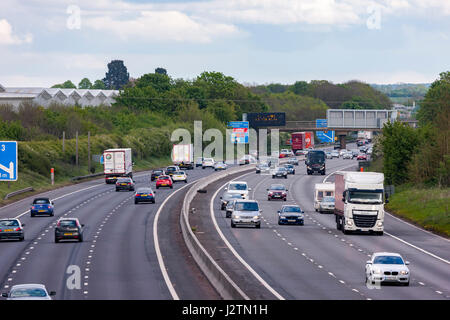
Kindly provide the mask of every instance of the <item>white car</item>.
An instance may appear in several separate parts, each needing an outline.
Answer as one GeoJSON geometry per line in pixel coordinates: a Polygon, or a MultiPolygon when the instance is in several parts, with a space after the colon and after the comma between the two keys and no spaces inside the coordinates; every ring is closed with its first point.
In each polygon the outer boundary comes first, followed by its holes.
{"type": "Polygon", "coordinates": [[[216,171],[221,170],[226,170],[227,168],[227,164],[221,161],[220,162],[216,162],[214,166],[214,170],[216,171]]]}
{"type": "Polygon", "coordinates": [[[379,252],[373,254],[370,260],[366,262],[365,271],[366,282],[373,283],[371,284],[386,282],[398,283],[403,285],[408,286],[410,281],[410,272],[408,267],[409,263],[408,261],[404,261],[400,254],[395,253],[383,252],[379,252]]]}
{"type": "Polygon", "coordinates": [[[246,226],[252,225],[259,229],[261,226],[261,210],[256,200],[236,200],[234,203],[231,216],[231,227],[234,228],[238,225],[248,225],[246,226]]]}
{"type": "Polygon", "coordinates": [[[351,152],[347,152],[343,154],[342,157],[344,159],[353,159],[353,154],[351,152]]]}
{"type": "Polygon", "coordinates": [[[213,158],[204,158],[202,162],[202,169],[204,169],[208,167],[213,168],[214,168],[215,162],[213,158]]]}
{"type": "Polygon", "coordinates": [[[288,149],[283,149],[280,151],[280,155],[284,155],[285,157],[289,157],[293,155],[292,151],[288,149]]]}
{"type": "Polygon", "coordinates": [[[250,155],[244,155],[239,161],[239,165],[253,164],[257,162],[256,158],[250,155]]]}
{"type": "Polygon", "coordinates": [[[249,199],[249,191],[251,191],[251,188],[249,188],[247,182],[243,181],[231,181],[225,189],[228,193],[240,194],[241,195],[243,199],[249,199]]]}
{"type": "Polygon", "coordinates": [[[7,300],[52,300],[51,296],[53,296],[56,294],[54,291],[48,292],[45,285],[40,284],[23,284],[17,285],[12,286],[9,292],[2,293],[2,297],[7,298],[7,300]]]}
{"type": "Polygon", "coordinates": [[[332,158],[339,158],[339,152],[337,150],[333,150],[332,152],[331,150],[331,154],[332,158]]]}
{"type": "Polygon", "coordinates": [[[178,172],[174,172],[171,178],[174,183],[177,182],[183,182],[187,183],[187,173],[184,171],[176,171],[178,172]]]}
{"type": "Polygon", "coordinates": [[[339,152],[339,156],[341,157],[346,153],[349,151],[345,149],[341,149],[339,152]]]}

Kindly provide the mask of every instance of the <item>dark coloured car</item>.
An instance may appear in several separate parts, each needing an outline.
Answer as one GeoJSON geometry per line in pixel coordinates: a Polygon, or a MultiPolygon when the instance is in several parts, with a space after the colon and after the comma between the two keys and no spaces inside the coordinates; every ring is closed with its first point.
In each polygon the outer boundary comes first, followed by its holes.
{"type": "Polygon", "coordinates": [[[295,205],[284,205],[278,212],[278,223],[279,225],[286,224],[293,224],[304,225],[304,213],[299,206],[295,205]]]}
{"type": "Polygon", "coordinates": [[[268,193],[268,201],[275,199],[286,201],[287,197],[287,193],[288,189],[283,185],[281,184],[273,184],[267,189],[268,193]]]}
{"type": "Polygon", "coordinates": [[[221,210],[225,210],[225,206],[226,207],[228,202],[233,199],[242,199],[242,198],[241,194],[235,193],[224,192],[222,196],[220,197],[221,201],[221,210]]]}
{"type": "Polygon", "coordinates": [[[225,208],[226,214],[226,218],[231,218],[232,213],[234,209],[234,204],[240,199],[233,199],[229,200],[225,208]]]}
{"type": "Polygon", "coordinates": [[[166,174],[165,173],[164,170],[153,170],[151,174],[151,181],[154,181],[158,179],[160,175],[161,176],[166,174]]]}
{"type": "Polygon", "coordinates": [[[131,191],[135,191],[135,184],[131,178],[127,177],[122,177],[124,178],[119,178],[116,183],[116,191],[124,190],[131,191]]]}
{"type": "Polygon", "coordinates": [[[272,172],[272,178],[278,178],[278,177],[287,179],[288,172],[286,168],[282,167],[276,167],[272,172]]]}
{"type": "Polygon", "coordinates": [[[8,218],[6,219],[0,219],[0,240],[16,240],[23,241],[24,239],[24,232],[23,228],[26,224],[21,224],[20,220],[12,218],[8,218]]]}
{"type": "Polygon", "coordinates": [[[294,165],[290,164],[285,164],[284,166],[286,169],[288,173],[288,174],[292,174],[295,175],[295,169],[294,165]]]}
{"type": "Polygon", "coordinates": [[[57,243],[62,240],[76,240],[82,243],[83,239],[84,224],[80,224],[79,220],[76,218],[60,218],[57,223],[55,230],[55,242],[57,243]]]}
{"type": "Polygon", "coordinates": [[[31,206],[30,211],[30,216],[33,217],[37,215],[45,215],[54,216],[54,203],[49,200],[51,199],[47,198],[35,198],[31,206]]]}
{"type": "Polygon", "coordinates": [[[142,187],[144,188],[138,188],[135,194],[134,199],[134,203],[137,204],[143,202],[148,202],[155,203],[155,196],[154,192],[151,188],[147,187],[142,187]]]}

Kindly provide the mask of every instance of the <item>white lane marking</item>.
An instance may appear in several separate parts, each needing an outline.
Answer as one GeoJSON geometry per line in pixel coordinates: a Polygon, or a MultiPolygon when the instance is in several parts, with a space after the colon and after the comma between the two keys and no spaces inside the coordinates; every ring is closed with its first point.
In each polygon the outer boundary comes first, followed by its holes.
{"type": "Polygon", "coordinates": [[[328,178],[332,175],[339,171],[349,168],[353,167],[357,165],[357,162],[356,164],[354,163],[353,165],[344,167],[339,169],[339,170],[334,171],[326,176],[323,181],[324,184],[328,178]]]}
{"type": "Polygon", "coordinates": [[[384,232],[384,233],[393,238],[401,242],[418,250],[424,253],[441,261],[445,263],[450,265],[450,261],[447,260],[436,255],[425,250],[410,243],[389,233],[385,231],[384,232]]]}
{"type": "Polygon", "coordinates": [[[154,244],[157,257],[160,269],[163,275],[164,280],[173,299],[176,300],[180,300],[180,299],[171,281],[165,266],[164,262],[159,243],[158,234],[158,222],[159,216],[163,208],[169,199],[173,196],[178,192],[189,186],[196,182],[194,181],[182,187],[169,195],[163,202],[158,209],[155,216],[153,224],[153,232],[154,244]]]}
{"type": "MultiPolygon", "coordinates": [[[[237,252],[234,248],[228,241],[222,232],[220,228],[217,223],[214,213],[214,209],[213,205],[216,197],[220,190],[228,184],[228,182],[217,189],[213,195],[210,201],[210,215],[217,232],[224,242],[229,249],[233,254],[255,277],[261,284],[275,296],[280,300],[284,300],[286,299],[282,296],[274,289],[254,270],[237,252]]],[[[241,178],[241,176],[235,179],[241,178]]],[[[242,175],[244,176],[248,174],[242,175]]]]}

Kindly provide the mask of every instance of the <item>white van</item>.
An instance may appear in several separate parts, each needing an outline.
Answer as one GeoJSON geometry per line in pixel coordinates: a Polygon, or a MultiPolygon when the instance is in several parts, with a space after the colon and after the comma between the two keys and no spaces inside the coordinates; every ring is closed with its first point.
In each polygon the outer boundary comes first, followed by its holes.
{"type": "Polygon", "coordinates": [[[242,198],[248,200],[249,198],[249,191],[251,191],[251,187],[250,189],[246,181],[230,181],[225,189],[228,193],[235,194],[241,194],[242,198]]]}
{"type": "Polygon", "coordinates": [[[316,185],[315,183],[314,200],[314,205],[315,211],[319,211],[319,205],[321,201],[324,197],[334,197],[335,195],[335,184],[333,183],[317,183],[316,185]]]}

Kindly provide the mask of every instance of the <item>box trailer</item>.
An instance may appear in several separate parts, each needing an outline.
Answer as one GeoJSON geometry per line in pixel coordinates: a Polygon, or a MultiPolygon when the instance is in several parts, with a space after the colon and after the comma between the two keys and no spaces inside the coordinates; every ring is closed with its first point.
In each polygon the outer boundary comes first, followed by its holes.
{"type": "Polygon", "coordinates": [[[132,178],[133,174],[132,151],[130,148],[119,148],[115,149],[109,149],[104,151],[103,156],[104,170],[105,178],[105,182],[108,184],[116,182],[118,177],[123,177],[127,176],[132,178]]]}

